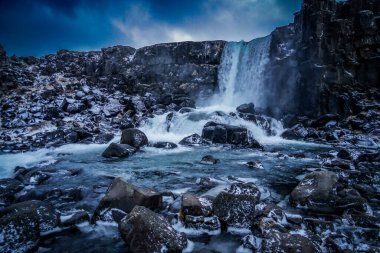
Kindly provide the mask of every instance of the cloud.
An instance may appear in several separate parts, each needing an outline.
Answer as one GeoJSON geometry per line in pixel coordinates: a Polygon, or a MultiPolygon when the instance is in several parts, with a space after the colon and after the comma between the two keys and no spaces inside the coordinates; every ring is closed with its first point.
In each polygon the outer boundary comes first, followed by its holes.
{"type": "Polygon", "coordinates": [[[67,0],[63,1],[47,0],[1,0],[0,5],[0,41],[8,52],[20,55],[40,55],[54,52],[60,49],[81,50],[97,50],[101,48],[118,44],[129,45],[137,48],[148,45],[165,42],[194,40],[198,41],[205,40],[249,40],[269,34],[276,26],[285,25],[293,20],[292,14],[300,7],[301,0],[171,0],[115,0],[111,1],[103,0],[67,0]]]}
{"type": "Polygon", "coordinates": [[[124,35],[124,41],[129,43],[128,45],[139,48],[140,47],[146,46],[159,43],[187,41],[196,40],[196,38],[187,32],[179,26],[175,26],[170,24],[166,22],[158,21],[154,20],[148,11],[149,10],[145,10],[138,6],[134,6],[126,15],[123,19],[114,19],[111,21],[113,26],[117,29],[124,35]]]}
{"type": "Polygon", "coordinates": [[[278,0],[208,0],[199,4],[197,13],[188,13],[188,17],[182,17],[180,22],[172,22],[172,19],[156,19],[154,9],[137,7],[131,9],[123,18],[113,19],[112,23],[124,36],[124,40],[134,47],[139,47],[164,42],[174,42],[192,40],[196,41],[209,40],[219,40],[237,41],[244,40],[248,41],[254,38],[265,36],[269,34],[276,26],[285,25],[292,20],[292,12],[278,4],[278,0]]]}

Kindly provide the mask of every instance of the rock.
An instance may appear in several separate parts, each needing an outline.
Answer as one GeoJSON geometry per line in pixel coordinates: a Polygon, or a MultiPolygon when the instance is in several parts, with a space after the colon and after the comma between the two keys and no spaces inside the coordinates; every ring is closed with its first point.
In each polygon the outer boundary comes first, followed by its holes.
{"type": "Polygon", "coordinates": [[[255,107],[253,103],[249,103],[247,104],[243,104],[237,107],[236,110],[241,113],[249,113],[254,114],[255,112],[255,107]]]}
{"type": "Polygon", "coordinates": [[[251,183],[239,183],[235,184],[232,184],[230,188],[226,191],[223,191],[218,194],[213,202],[213,206],[214,214],[223,222],[230,226],[248,228],[252,225],[255,215],[255,207],[259,200],[261,195],[259,190],[255,184],[251,183]]]}
{"type": "Polygon", "coordinates": [[[261,243],[262,239],[255,236],[251,234],[244,236],[241,240],[242,245],[243,249],[247,249],[253,252],[256,252],[260,250],[261,248],[261,243]]]}
{"type": "Polygon", "coordinates": [[[142,206],[135,206],[128,216],[121,221],[119,227],[120,234],[123,240],[127,243],[130,252],[148,253],[153,252],[181,252],[187,245],[186,235],[177,233],[165,218],[142,206]]]}
{"type": "Polygon", "coordinates": [[[17,252],[21,253],[26,252],[32,252],[36,250],[38,246],[40,239],[40,233],[39,220],[36,213],[30,212],[15,212],[2,216],[0,219],[0,252],[17,252]]]}
{"type": "Polygon", "coordinates": [[[194,145],[198,145],[203,144],[203,140],[202,140],[201,136],[197,135],[199,134],[194,134],[189,136],[188,136],[183,139],[178,143],[181,145],[188,145],[190,146],[194,145]]]}
{"type": "Polygon", "coordinates": [[[201,177],[196,180],[196,183],[202,186],[202,187],[209,188],[209,189],[214,187],[217,186],[218,183],[217,182],[212,180],[211,178],[207,177],[201,177]]]}
{"type": "Polygon", "coordinates": [[[293,140],[301,140],[305,138],[308,134],[308,133],[307,129],[302,126],[301,124],[297,124],[291,128],[284,131],[281,135],[282,138],[293,140]]]}
{"type": "Polygon", "coordinates": [[[85,222],[89,222],[90,221],[90,217],[88,213],[84,211],[79,211],[75,213],[72,216],[65,220],[61,222],[61,226],[65,227],[69,227],[74,226],[81,223],[85,222]]]}
{"type": "Polygon", "coordinates": [[[372,151],[373,152],[369,151],[365,152],[361,152],[357,157],[355,160],[356,163],[363,162],[367,162],[380,161],[380,152],[372,151]]]}
{"type": "Polygon", "coordinates": [[[291,157],[299,159],[306,158],[306,154],[305,156],[304,152],[298,152],[294,153],[291,153],[290,152],[289,157],[291,157]]]}
{"type": "Polygon", "coordinates": [[[127,115],[126,115],[122,117],[120,121],[120,129],[123,130],[130,128],[134,128],[135,126],[132,119],[127,115]]]}
{"type": "Polygon", "coordinates": [[[105,196],[103,197],[95,211],[92,222],[94,222],[99,219],[102,219],[102,216],[108,211],[114,209],[118,209],[126,213],[131,212],[135,205],[144,206],[153,210],[158,209],[162,204],[162,198],[161,194],[153,190],[144,188],[140,188],[133,185],[127,182],[120,178],[115,178],[109,187],[105,196]]]}
{"type": "Polygon", "coordinates": [[[111,143],[107,148],[102,154],[102,156],[106,158],[119,157],[119,158],[128,157],[136,152],[136,148],[133,147],[127,144],[123,144],[111,143]]]}
{"type": "Polygon", "coordinates": [[[141,131],[137,129],[133,128],[131,128],[123,130],[120,143],[123,144],[127,144],[132,146],[138,149],[139,148],[140,148],[143,146],[148,144],[148,140],[145,134],[141,131]]]}
{"type": "Polygon", "coordinates": [[[367,201],[361,196],[359,192],[354,189],[344,189],[338,192],[338,198],[336,202],[336,208],[342,212],[350,208],[353,209],[363,212],[367,211],[367,201]]]}
{"type": "Polygon", "coordinates": [[[51,204],[42,201],[36,200],[28,201],[17,203],[0,210],[0,217],[2,218],[5,216],[10,216],[18,214],[24,214],[29,217],[36,217],[38,220],[39,228],[40,232],[47,232],[55,228],[59,223],[59,216],[58,214],[51,204]]]}
{"type": "Polygon", "coordinates": [[[263,252],[282,252],[280,253],[292,252],[313,253],[322,252],[318,245],[308,238],[304,236],[297,234],[292,234],[275,232],[271,232],[266,235],[262,243],[262,248],[263,252]]]}
{"type": "Polygon", "coordinates": [[[351,160],[352,158],[350,152],[344,149],[342,149],[338,152],[337,156],[338,158],[346,160],[351,160]]]}
{"type": "Polygon", "coordinates": [[[37,170],[32,170],[30,171],[24,175],[23,180],[24,184],[31,185],[39,185],[51,177],[48,173],[43,171],[37,170]]]}
{"type": "Polygon", "coordinates": [[[197,216],[210,216],[212,212],[211,203],[208,199],[202,197],[198,197],[193,194],[189,193],[186,193],[182,195],[182,199],[181,210],[180,212],[182,217],[186,217],[186,215],[197,216]]]}
{"type": "Polygon", "coordinates": [[[334,212],[336,207],[335,206],[337,198],[336,191],[338,177],[335,173],[327,171],[317,171],[309,174],[299,183],[295,189],[291,192],[289,200],[291,204],[296,207],[301,206],[310,210],[320,212],[334,212]]]}
{"type": "Polygon", "coordinates": [[[22,189],[24,188],[23,183],[18,180],[9,178],[3,178],[5,179],[0,179],[0,206],[9,204],[10,203],[14,200],[14,195],[22,189]]]}
{"type": "Polygon", "coordinates": [[[365,213],[352,209],[348,209],[344,216],[348,220],[351,225],[359,227],[368,228],[372,228],[379,229],[380,227],[380,217],[376,216],[369,215],[365,213]]]}
{"type": "Polygon", "coordinates": [[[99,134],[95,137],[94,142],[94,143],[101,144],[106,144],[110,142],[114,137],[114,134],[110,133],[101,133],[103,134],[99,134]]]}
{"type": "Polygon", "coordinates": [[[367,200],[376,199],[380,199],[380,193],[377,192],[375,188],[375,187],[365,183],[361,183],[357,184],[354,184],[353,187],[359,192],[361,196],[365,197],[367,200]]]}
{"type": "Polygon", "coordinates": [[[210,155],[207,155],[203,157],[202,156],[201,163],[207,165],[211,165],[219,163],[220,161],[221,160],[217,159],[210,155]]]}
{"type": "Polygon", "coordinates": [[[188,228],[204,231],[215,231],[220,230],[221,226],[219,219],[215,216],[208,217],[202,216],[198,216],[186,215],[184,219],[185,227],[188,228]]]}
{"type": "Polygon", "coordinates": [[[242,146],[245,146],[249,144],[248,131],[246,128],[235,126],[223,124],[212,122],[207,122],[202,131],[202,138],[209,141],[213,143],[226,144],[230,144],[242,146]]]}
{"type": "Polygon", "coordinates": [[[248,139],[248,144],[244,146],[246,147],[244,148],[259,149],[264,150],[264,146],[261,144],[256,140],[250,137],[248,139]]]}
{"type": "Polygon", "coordinates": [[[261,163],[254,161],[250,161],[244,164],[246,165],[246,166],[251,169],[264,169],[263,165],[261,163]]]}
{"type": "Polygon", "coordinates": [[[87,107],[84,103],[78,102],[74,102],[76,103],[68,104],[67,107],[63,110],[71,114],[74,114],[79,113],[87,109],[87,107]]]}
{"type": "Polygon", "coordinates": [[[323,127],[327,124],[332,121],[338,121],[340,118],[340,116],[336,114],[327,114],[320,116],[320,117],[311,123],[312,127],[323,127]]]}
{"type": "Polygon", "coordinates": [[[173,149],[178,147],[177,144],[170,142],[157,142],[152,145],[152,146],[156,148],[167,149],[173,149]]]}

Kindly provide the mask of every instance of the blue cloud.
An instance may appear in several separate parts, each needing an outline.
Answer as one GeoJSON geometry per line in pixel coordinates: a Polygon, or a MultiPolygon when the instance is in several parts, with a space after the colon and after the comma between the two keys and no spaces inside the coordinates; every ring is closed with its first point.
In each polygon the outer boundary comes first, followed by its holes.
{"type": "Polygon", "coordinates": [[[128,45],[139,47],[155,43],[186,40],[213,40],[217,39],[232,40],[247,40],[268,34],[277,26],[284,25],[293,20],[292,14],[300,8],[301,0],[290,1],[286,0],[193,0],[189,1],[167,0],[115,0],[111,1],[103,0],[1,0],[0,5],[0,42],[10,54],[25,55],[41,55],[55,52],[60,49],[81,50],[96,50],[103,47],[119,44],[128,45]]]}

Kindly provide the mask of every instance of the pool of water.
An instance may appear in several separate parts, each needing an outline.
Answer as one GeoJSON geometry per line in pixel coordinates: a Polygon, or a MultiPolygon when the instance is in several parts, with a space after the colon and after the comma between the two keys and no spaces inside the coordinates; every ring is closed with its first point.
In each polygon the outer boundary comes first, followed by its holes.
{"type": "MultiPolygon", "coordinates": [[[[192,192],[198,195],[213,197],[233,182],[253,182],[260,188],[262,199],[278,203],[283,202],[287,209],[286,197],[297,184],[303,175],[320,167],[321,160],[317,154],[329,151],[329,147],[308,143],[283,141],[276,144],[265,144],[265,151],[241,149],[236,149],[226,146],[205,146],[193,147],[181,146],[172,150],[168,150],[146,147],[129,158],[123,159],[105,159],[101,155],[107,145],[89,144],[72,144],[53,149],[44,149],[34,152],[0,155],[0,177],[12,177],[15,166],[32,166],[47,165],[63,173],[69,169],[81,169],[82,173],[74,177],[53,177],[41,185],[36,186],[36,190],[45,190],[54,188],[67,189],[79,187],[84,194],[84,199],[76,204],[63,206],[60,210],[63,214],[79,209],[94,210],[103,195],[93,194],[98,190],[104,193],[113,177],[121,177],[138,186],[153,188],[162,192],[170,191],[176,194],[181,194],[185,192],[192,192]],[[200,163],[202,156],[210,154],[221,161],[214,165],[205,165],[200,163]],[[263,169],[251,169],[244,164],[249,161],[255,161],[262,164],[263,169]],[[205,177],[210,178],[215,185],[211,187],[206,187],[198,182],[205,177]],[[305,158],[295,158],[291,155],[300,152],[305,153],[305,158]]],[[[100,224],[96,226],[83,224],[80,230],[63,233],[44,240],[40,252],[64,252],[87,251],[93,246],[93,252],[123,252],[125,247],[119,237],[116,224],[100,224]]],[[[200,236],[188,231],[191,250],[200,249],[204,247],[221,252],[233,252],[239,249],[244,232],[225,232],[214,236],[204,235],[200,236]]]]}

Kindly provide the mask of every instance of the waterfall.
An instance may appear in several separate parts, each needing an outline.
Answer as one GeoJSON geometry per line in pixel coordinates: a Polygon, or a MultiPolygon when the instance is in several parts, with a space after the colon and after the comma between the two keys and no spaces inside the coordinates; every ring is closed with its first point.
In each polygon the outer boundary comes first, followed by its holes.
{"type": "Polygon", "coordinates": [[[201,106],[198,105],[197,109],[185,110],[177,112],[169,112],[162,115],[156,115],[154,118],[146,120],[141,127],[141,130],[147,134],[149,140],[154,141],[167,141],[178,142],[185,137],[195,133],[201,134],[204,125],[210,121],[245,127],[249,130],[253,137],[263,143],[279,142],[278,134],[283,131],[281,123],[274,119],[267,117],[267,123],[277,134],[277,136],[269,136],[262,126],[257,125],[251,121],[245,120],[235,113],[236,107],[244,103],[253,102],[257,107],[265,107],[265,99],[263,83],[265,66],[268,62],[269,48],[271,37],[269,36],[263,38],[255,39],[249,42],[227,42],[224,48],[221,61],[218,72],[218,78],[219,92],[206,102],[204,100],[201,106]]]}
{"type": "Polygon", "coordinates": [[[244,103],[253,102],[257,107],[265,107],[265,96],[263,84],[265,67],[269,60],[269,48],[271,40],[270,36],[267,37],[255,39],[249,42],[227,42],[222,55],[221,63],[219,67],[218,76],[219,94],[215,95],[211,102],[212,105],[220,104],[225,106],[234,107],[244,103]]]}

